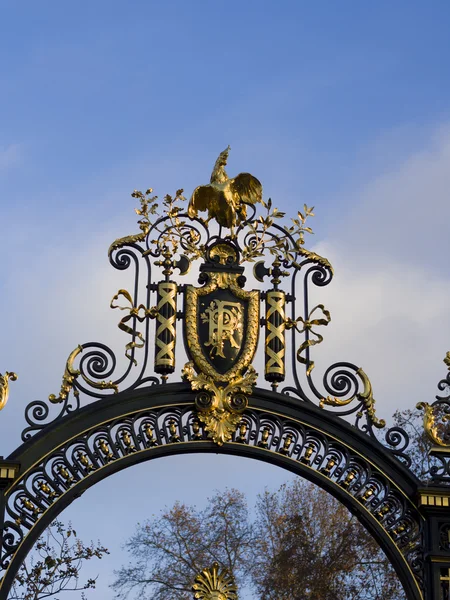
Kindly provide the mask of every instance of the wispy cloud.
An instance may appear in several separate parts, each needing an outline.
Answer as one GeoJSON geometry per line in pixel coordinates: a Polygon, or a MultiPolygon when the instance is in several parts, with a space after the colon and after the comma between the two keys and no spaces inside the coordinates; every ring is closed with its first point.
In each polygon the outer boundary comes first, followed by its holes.
{"type": "Polygon", "coordinates": [[[4,146],[0,146],[0,173],[6,171],[15,166],[21,161],[22,155],[22,144],[17,143],[4,146]]]}
{"type": "Polygon", "coordinates": [[[325,334],[324,343],[316,349],[317,365],[347,359],[362,367],[371,377],[380,412],[387,417],[397,408],[413,408],[418,400],[431,400],[436,392],[436,382],[446,374],[442,360],[449,346],[450,315],[448,309],[450,302],[450,284],[447,265],[450,246],[446,230],[450,215],[450,204],[448,200],[450,155],[450,129],[443,125],[420,150],[412,151],[394,168],[386,170],[366,183],[350,206],[350,216],[338,225],[326,243],[318,245],[316,250],[330,259],[335,268],[335,278],[329,286],[316,291],[316,302],[326,302],[333,319],[325,334]]]}

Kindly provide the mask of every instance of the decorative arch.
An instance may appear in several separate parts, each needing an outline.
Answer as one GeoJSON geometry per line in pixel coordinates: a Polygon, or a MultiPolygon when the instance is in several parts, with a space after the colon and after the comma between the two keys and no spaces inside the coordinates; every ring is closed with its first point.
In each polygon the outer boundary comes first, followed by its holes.
{"type": "MultiPolygon", "coordinates": [[[[138,462],[180,453],[207,452],[235,454],[275,464],[311,480],[341,501],[376,539],[394,566],[409,600],[446,600],[450,595],[450,439],[446,422],[450,413],[450,396],[439,396],[436,405],[423,404],[425,429],[439,449],[431,451],[437,458],[426,487],[414,475],[408,453],[409,435],[399,427],[386,428],[386,422],[376,415],[372,385],[364,369],[349,362],[337,362],[325,369],[321,382],[316,375],[313,353],[332,317],[325,305],[310,306],[310,287],[322,288],[332,282],[333,270],[328,260],[305,248],[305,235],[312,232],[306,221],[314,214],[306,204],[290,224],[279,225],[286,216],[263,199],[261,182],[247,172],[230,179],[225,171],[229,147],[217,159],[209,185],[197,187],[186,209],[182,189],[158,202],[151,189],[131,194],[139,203],[139,232],[113,241],[108,253],[111,266],[121,271],[131,268],[135,276],[132,290],[119,289],[109,305],[120,312],[119,328],[128,338],[121,361],[105,344],[94,342],[78,345],[68,357],[59,394],[51,394],[47,401],[32,401],[26,409],[22,445],[5,460],[0,460],[0,600],[6,600],[15,574],[40,533],[62,510],[96,482],[138,462]],[[187,362],[177,374],[179,338],[183,338],[187,362]],[[185,279],[193,262],[199,264],[198,287],[185,279]],[[255,290],[245,288],[249,266],[257,283],[255,290]],[[207,219],[198,216],[207,210],[207,219]]],[[[5,406],[14,372],[0,376],[0,410],[5,406]]],[[[450,377],[439,383],[439,390],[450,389],[450,377]]]]}
{"type": "Polygon", "coordinates": [[[301,406],[291,398],[265,390],[255,390],[249,401],[250,406],[230,441],[218,446],[208,438],[206,430],[200,425],[195,407],[195,395],[186,384],[166,384],[163,389],[156,385],[130,393],[120,394],[87,406],[44,429],[10,456],[10,460],[21,464],[22,472],[7,491],[3,564],[6,571],[1,585],[7,589],[31,546],[46,527],[71,503],[87,489],[104,478],[136,463],[164,456],[190,452],[217,452],[247,457],[271,463],[305,477],[329,492],[349,508],[376,539],[393,564],[409,598],[420,599],[423,582],[423,519],[413,499],[418,486],[416,478],[393,457],[375,457],[376,447],[374,441],[343,423],[336,423],[314,406],[301,406]],[[349,435],[343,440],[343,427],[349,435]]]}

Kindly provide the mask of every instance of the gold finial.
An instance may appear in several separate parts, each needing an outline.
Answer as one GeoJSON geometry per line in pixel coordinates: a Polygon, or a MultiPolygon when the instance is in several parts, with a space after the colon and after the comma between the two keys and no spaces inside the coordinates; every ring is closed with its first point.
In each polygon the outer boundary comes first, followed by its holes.
{"type": "Polygon", "coordinates": [[[219,564],[215,561],[210,569],[205,569],[196,576],[192,589],[194,593],[194,599],[199,600],[238,600],[237,591],[232,575],[224,568],[219,571],[219,564]]]}
{"type": "Polygon", "coordinates": [[[188,206],[188,213],[191,218],[197,217],[199,211],[208,211],[207,222],[212,219],[216,220],[219,225],[229,228],[233,236],[233,228],[246,219],[246,204],[254,204],[262,201],[262,185],[257,178],[248,173],[242,173],[235,177],[230,179],[225,170],[229,154],[230,146],[218,155],[210,180],[210,184],[197,187],[193,193],[188,206]]]}
{"type": "Polygon", "coordinates": [[[9,380],[16,381],[17,377],[16,373],[12,372],[5,372],[5,375],[0,374],[0,410],[2,410],[6,404],[8,400],[9,394],[9,380]]]}

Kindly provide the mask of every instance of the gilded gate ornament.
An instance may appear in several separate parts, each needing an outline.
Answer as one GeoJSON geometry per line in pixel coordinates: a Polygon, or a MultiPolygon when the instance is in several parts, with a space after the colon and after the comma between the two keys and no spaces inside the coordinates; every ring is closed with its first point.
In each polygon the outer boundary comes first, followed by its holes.
{"type": "Polygon", "coordinates": [[[440,450],[449,453],[450,459],[450,350],[443,360],[449,371],[445,379],[441,380],[438,385],[439,389],[449,392],[447,396],[436,396],[436,401],[430,405],[428,402],[421,402],[417,403],[416,408],[424,412],[423,419],[423,424],[424,430],[430,441],[440,450]]]}
{"type": "Polygon", "coordinates": [[[214,562],[211,568],[205,569],[196,576],[192,589],[195,600],[238,600],[237,591],[233,578],[226,568],[221,568],[217,562],[214,562]]]}
{"type": "MultiPolygon", "coordinates": [[[[302,401],[311,396],[325,411],[329,406],[335,414],[346,416],[354,412],[356,427],[382,427],[386,424],[375,415],[372,387],[365,372],[348,362],[336,363],[326,370],[321,384],[316,381],[313,353],[325,337],[316,330],[331,323],[330,313],[321,303],[311,309],[308,303],[308,285],[325,286],[332,280],[333,270],[328,260],[305,247],[305,237],[313,233],[308,221],[314,216],[314,208],[306,205],[287,223],[286,214],[273,205],[271,199],[264,199],[260,180],[247,172],[230,179],[225,169],[230,152],[229,146],[217,159],[208,185],[197,186],[188,202],[181,188],[159,200],[150,187],[144,192],[135,189],[131,196],[140,203],[135,209],[139,231],[114,240],[108,252],[110,262],[118,271],[135,268],[135,282],[130,291],[120,288],[109,306],[124,313],[117,326],[126,334],[124,372],[117,373],[118,362],[113,351],[103,344],[91,343],[78,345],[67,359],[59,395],[49,395],[49,404],[60,404],[60,417],[80,406],[83,395],[100,398],[129,389],[136,389],[144,383],[166,383],[175,371],[180,346],[178,330],[181,326],[188,363],[182,369],[182,377],[197,393],[198,422],[203,424],[202,432],[219,444],[231,441],[258,377],[252,365],[257,351],[260,328],[264,330],[264,370],[262,377],[275,392],[288,375],[290,382],[279,391],[302,401]],[[253,263],[255,279],[262,285],[268,277],[272,285],[270,289],[246,289],[246,274],[253,263]],[[199,286],[183,284],[180,280],[198,260],[199,266],[199,286]],[[162,275],[160,280],[154,279],[155,270],[162,275]],[[153,354],[153,374],[148,373],[153,354]],[[300,381],[306,374],[306,387],[300,381]],[[198,216],[206,210],[207,218],[198,216]],[[287,368],[288,356],[293,363],[287,368]]],[[[50,411],[45,403],[37,401],[30,407],[24,437],[39,430],[50,411]]]]}
{"type": "Polygon", "coordinates": [[[232,241],[212,246],[205,263],[201,267],[201,280],[206,284],[202,287],[186,286],[185,329],[186,348],[191,359],[185,366],[182,373],[185,380],[190,382],[192,389],[200,392],[195,399],[200,421],[204,424],[209,437],[219,445],[230,440],[248,403],[247,396],[251,393],[257,378],[256,371],[251,365],[257,347],[259,327],[259,294],[257,290],[247,291],[243,289],[242,268],[238,263],[239,251],[232,241]]]}
{"type": "MultiPolygon", "coordinates": [[[[196,187],[189,202],[181,189],[160,199],[151,190],[133,192],[139,218],[136,232],[113,241],[108,254],[111,265],[120,272],[129,271],[133,283],[127,290],[121,287],[111,301],[124,342],[118,355],[104,343],[92,342],[77,345],[66,361],[59,394],[30,402],[25,411],[26,424],[22,436],[26,461],[50,439],[50,449],[20,475],[9,477],[14,465],[8,459],[0,464],[0,479],[10,479],[4,501],[5,533],[0,541],[0,598],[4,600],[30,541],[60,504],[73,499],[97,476],[156,455],[185,451],[185,446],[192,443],[195,450],[211,451],[211,442],[237,453],[280,460],[295,472],[313,471],[332,488],[346,494],[360,515],[365,510],[404,564],[418,589],[424,584],[426,544],[421,519],[412,498],[396,485],[396,460],[403,462],[400,479],[411,465],[408,433],[399,427],[388,428],[384,437],[374,430],[386,426],[376,415],[372,384],[364,370],[345,360],[324,366],[320,353],[331,318],[328,309],[310,299],[334,278],[330,261],[305,247],[315,209],[305,204],[292,219],[263,197],[260,181],[248,173],[230,179],[225,171],[229,148],[218,157],[209,185],[196,187]],[[342,436],[327,435],[319,420],[338,433],[341,416],[346,421],[342,436]],[[262,372],[258,380],[255,364],[260,329],[263,333],[259,356],[262,372]],[[183,279],[191,267],[199,272],[198,285],[183,279]],[[309,403],[323,410],[314,412],[314,424],[308,422],[309,403]],[[382,463],[361,452],[361,448],[373,448],[382,463]],[[176,371],[184,349],[186,356],[176,371]],[[98,399],[98,406],[85,406],[98,399]],[[91,422],[92,414],[102,417],[91,422]]],[[[434,442],[433,457],[442,461],[430,471],[431,480],[450,482],[450,443],[448,439],[449,395],[425,407],[424,425],[434,442]]],[[[217,565],[199,575],[195,592],[200,600],[235,600],[236,590],[217,565]]],[[[5,405],[11,372],[0,377],[0,408],[5,405]]],[[[450,374],[439,385],[441,390],[450,390],[450,374]]],[[[426,493],[427,505],[437,507],[433,497],[426,493]]],[[[450,353],[444,361],[450,367],[450,353]]]]}
{"type": "Polygon", "coordinates": [[[262,201],[262,186],[258,179],[248,173],[242,173],[234,178],[229,178],[225,170],[229,155],[230,145],[218,156],[210,180],[210,184],[197,187],[193,193],[188,208],[188,213],[191,218],[197,217],[199,211],[208,211],[208,217],[206,223],[214,218],[219,225],[229,228],[233,238],[235,226],[245,220],[247,216],[247,204],[251,205],[262,201]]]}
{"type": "Polygon", "coordinates": [[[17,377],[16,373],[12,372],[5,372],[5,375],[0,374],[0,411],[4,408],[8,400],[9,394],[9,381],[16,381],[17,377]]]}

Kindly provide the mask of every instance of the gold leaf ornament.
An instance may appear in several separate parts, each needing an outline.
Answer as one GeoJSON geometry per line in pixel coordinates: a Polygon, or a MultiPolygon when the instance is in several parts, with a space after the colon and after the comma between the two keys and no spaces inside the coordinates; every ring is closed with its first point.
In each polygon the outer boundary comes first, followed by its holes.
{"type": "Polygon", "coordinates": [[[194,367],[194,363],[190,361],[183,369],[182,374],[184,379],[190,382],[192,390],[201,392],[196,396],[195,402],[199,420],[204,423],[209,437],[220,446],[231,439],[241,419],[241,415],[248,405],[247,395],[251,394],[254,385],[257,379],[257,373],[251,364],[244,375],[238,375],[224,386],[220,385],[210,376],[201,372],[197,374],[194,367]]]}
{"type": "Polygon", "coordinates": [[[17,381],[17,374],[13,372],[5,372],[5,375],[0,374],[0,411],[4,408],[8,400],[9,394],[9,381],[17,381]]]}
{"type": "Polygon", "coordinates": [[[443,414],[440,419],[437,417],[435,407],[434,407],[426,402],[419,402],[416,406],[417,410],[424,410],[423,425],[425,432],[430,440],[437,446],[449,448],[450,446],[450,439],[447,439],[446,433],[449,426],[443,423],[450,421],[450,414],[443,414]]]}

